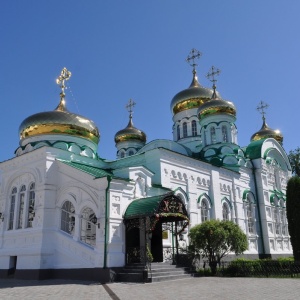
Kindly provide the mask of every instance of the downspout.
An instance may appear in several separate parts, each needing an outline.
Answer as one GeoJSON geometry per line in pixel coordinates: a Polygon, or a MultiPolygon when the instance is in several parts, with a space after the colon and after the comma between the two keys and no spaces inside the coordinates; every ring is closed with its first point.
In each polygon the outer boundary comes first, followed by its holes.
{"type": "Polygon", "coordinates": [[[265,251],[265,247],[263,234],[261,221],[261,217],[260,206],[258,193],[256,177],[254,165],[252,162],[253,169],[252,170],[254,178],[255,191],[257,199],[257,205],[259,221],[259,225],[261,234],[262,246],[263,255],[266,255],[265,251]]]}
{"type": "Polygon", "coordinates": [[[104,236],[104,258],[103,267],[104,269],[107,268],[107,246],[108,242],[109,224],[109,195],[110,183],[112,179],[112,176],[108,175],[107,176],[107,180],[108,184],[106,189],[105,192],[105,226],[104,231],[105,229],[104,236]]]}

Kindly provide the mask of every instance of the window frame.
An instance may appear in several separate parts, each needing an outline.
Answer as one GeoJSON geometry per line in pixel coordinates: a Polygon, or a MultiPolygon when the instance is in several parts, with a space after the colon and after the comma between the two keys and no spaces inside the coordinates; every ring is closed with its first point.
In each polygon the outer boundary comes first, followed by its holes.
{"type": "Polygon", "coordinates": [[[194,120],[193,119],[191,123],[192,135],[193,137],[197,136],[197,122],[194,120]]]}
{"type": "Polygon", "coordinates": [[[183,126],[183,138],[187,138],[188,137],[187,122],[184,122],[182,126],[183,126]]]}
{"type": "Polygon", "coordinates": [[[75,207],[71,201],[67,200],[65,200],[61,208],[61,222],[60,229],[64,232],[72,236],[74,236],[76,223],[75,212],[75,207]]]}

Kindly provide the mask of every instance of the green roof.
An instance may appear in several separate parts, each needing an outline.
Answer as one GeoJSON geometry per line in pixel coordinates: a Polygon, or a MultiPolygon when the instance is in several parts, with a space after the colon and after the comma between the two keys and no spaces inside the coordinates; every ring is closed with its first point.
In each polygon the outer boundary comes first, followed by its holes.
{"type": "Polygon", "coordinates": [[[77,169],[90,175],[96,178],[100,178],[108,176],[112,176],[112,173],[108,170],[106,170],[88,165],[83,164],[69,161],[59,160],[60,161],[65,164],[72,167],[77,169]]]}
{"type": "Polygon", "coordinates": [[[164,194],[162,195],[156,196],[134,200],[130,203],[126,210],[124,217],[125,219],[138,217],[145,216],[149,215],[150,216],[154,214],[158,208],[159,205],[162,199],[166,197],[169,194],[164,194]]]}
{"type": "Polygon", "coordinates": [[[252,141],[247,147],[245,152],[247,157],[249,157],[251,159],[261,158],[261,152],[262,144],[264,143],[265,139],[263,139],[256,141],[252,141]]]}

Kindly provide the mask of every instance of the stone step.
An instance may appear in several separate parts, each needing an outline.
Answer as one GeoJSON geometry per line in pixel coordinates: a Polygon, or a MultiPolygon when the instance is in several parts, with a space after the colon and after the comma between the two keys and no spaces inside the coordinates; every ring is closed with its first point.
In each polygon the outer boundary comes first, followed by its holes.
{"type": "Polygon", "coordinates": [[[179,269],[170,269],[166,268],[164,269],[151,269],[151,271],[153,274],[166,273],[175,274],[182,273],[186,274],[187,273],[186,270],[178,268],[179,269]]]}
{"type": "Polygon", "coordinates": [[[191,275],[187,273],[187,269],[182,267],[178,267],[169,263],[151,263],[151,271],[148,272],[148,278],[145,278],[146,275],[145,268],[142,264],[131,264],[124,267],[122,271],[117,274],[116,281],[123,282],[157,282],[171,280],[175,280],[189,277],[191,275]]]}
{"type": "Polygon", "coordinates": [[[157,282],[166,281],[182,279],[190,277],[190,275],[188,274],[183,274],[179,275],[175,275],[161,276],[156,276],[151,278],[151,282],[157,282]]]}

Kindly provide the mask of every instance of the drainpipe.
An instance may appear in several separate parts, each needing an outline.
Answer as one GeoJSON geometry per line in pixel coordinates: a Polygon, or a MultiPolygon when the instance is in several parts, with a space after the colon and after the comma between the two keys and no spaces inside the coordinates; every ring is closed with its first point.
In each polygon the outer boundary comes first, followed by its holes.
{"type": "Polygon", "coordinates": [[[259,198],[258,194],[257,183],[255,171],[254,164],[252,163],[253,168],[252,170],[254,178],[255,191],[257,199],[257,206],[258,212],[259,224],[261,235],[262,247],[263,255],[265,255],[265,247],[263,234],[261,220],[261,216],[259,198]]]}
{"type": "Polygon", "coordinates": [[[110,183],[112,179],[112,176],[108,175],[107,176],[107,180],[108,184],[106,189],[105,192],[105,229],[104,236],[104,260],[103,267],[104,269],[107,268],[107,246],[108,242],[109,224],[109,195],[110,183]]]}

